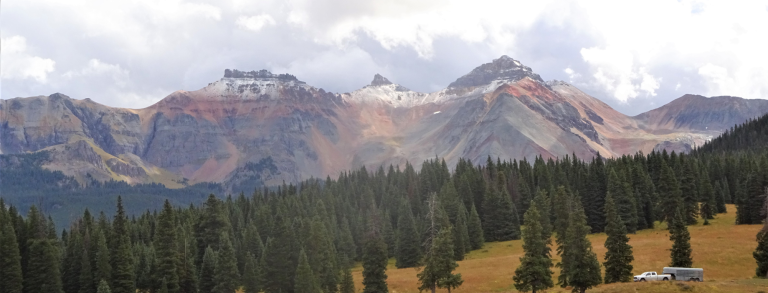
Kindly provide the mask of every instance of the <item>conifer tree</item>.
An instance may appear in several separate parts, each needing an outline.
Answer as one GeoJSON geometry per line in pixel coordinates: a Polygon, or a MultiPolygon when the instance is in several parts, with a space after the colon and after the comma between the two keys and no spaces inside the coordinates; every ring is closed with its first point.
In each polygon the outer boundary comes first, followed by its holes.
{"type": "Polygon", "coordinates": [[[227,232],[223,232],[220,238],[221,242],[219,246],[220,250],[218,252],[218,260],[215,267],[215,275],[214,280],[216,284],[214,288],[214,292],[221,293],[230,293],[235,291],[238,287],[240,276],[237,266],[237,262],[234,249],[229,236],[227,232]]]}
{"type": "Polygon", "coordinates": [[[541,235],[545,243],[545,248],[543,252],[547,257],[551,257],[551,236],[553,231],[553,227],[550,220],[550,212],[551,202],[546,192],[540,190],[537,194],[534,200],[533,204],[536,205],[538,213],[540,214],[539,222],[542,228],[541,235]]]}
{"type": "Polygon", "coordinates": [[[525,224],[523,231],[523,248],[525,252],[524,256],[520,259],[521,263],[519,267],[515,270],[515,274],[513,278],[515,288],[519,291],[526,292],[530,291],[534,292],[553,287],[551,267],[552,267],[552,260],[546,255],[547,245],[542,236],[541,216],[536,205],[532,203],[524,216],[525,224]]]}
{"type": "Polygon", "coordinates": [[[259,281],[258,270],[256,259],[250,252],[247,252],[242,280],[243,287],[244,293],[256,293],[261,291],[261,285],[259,281]]]}
{"type": "Polygon", "coordinates": [[[453,270],[458,266],[453,256],[453,238],[450,227],[443,227],[432,240],[430,248],[423,261],[425,265],[421,272],[417,275],[420,282],[419,290],[429,290],[434,293],[437,288],[446,288],[449,292],[454,289],[460,286],[463,282],[460,274],[453,274],[453,270]]]}
{"type": "Polygon", "coordinates": [[[380,235],[375,231],[371,231],[368,236],[364,245],[363,256],[363,293],[388,293],[387,281],[386,268],[388,259],[386,245],[380,235]]]}
{"type": "Polygon", "coordinates": [[[207,247],[205,250],[201,270],[200,268],[199,282],[199,286],[200,292],[214,292],[214,287],[216,286],[215,275],[217,259],[216,253],[211,247],[207,247]]]}
{"type": "Polygon", "coordinates": [[[396,268],[401,268],[416,267],[421,259],[420,238],[416,228],[416,224],[407,201],[405,201],[400,208],[398,223],[396,263],[396,268]]]}
{"type": "Polygon", "coordinates": [[[114,218],[113,225],[113,231],[112,235],[114,243],[112,248],[111,259],[112,276],[111,289],[112,293],[135,293],[135,286],[133,257],[128,227],[128,220],[123,207],[121,197],[118,197],[117,204],[117,212],[114,218]]]}
{"type": "Polygon", "coordinates": [[[267,292],[290,292],[294,287],[293,282],[298,259],[293,256],[299,252],[293,232],[289,225],[289,221],[282,216],[285,211],[278,211],[275,220],[275,227],[272,232],[273,237],[268,243],[264,255],[265,265],[263,266],[265,277],[264,290],[267,292]]]}
{"type": "Polygon", "coordinates": [[[574,208],[567,233],[567,239],[566,248],[568,260],[568,274],[567,278],[569,286],[573,287],[573,292],[583,292],[601,283],[601,277],[600,264],[595,253],[592,250],[591,242],[586,238],[591,229],[587,222],[584,211],[580,204],[580,200],[575,200],[574,208]]]}
{"type": "Polygon", "coordinates": [[[682,198],[682,215],[687,225],[692,225],[697,223],[698,214],[699,210],[698,205],[698,191],[695,171],[692,160],[686,160],[683,167],[680,186],[682,198]]]}
{"type": "Polygon", "coordinates": [[[631,263],[634,259],[632,252],[632,247],[628,243],[627,230],[618,212],[610,191],[606,197],[606,204],[605,209],[607,222],[605,230],[607,237],[605,244],[607,251],[605,255],[605,261],[603,264],[605,268],[605,276],[604,280],[606,284],[617,282],[627,282],[631,281],[633,277],[632,272],[633,267],[631,263]]]}
{"type": "Polygon", "coordinates": [[[199,218],[195,224],[194,231],[197,244],[197,250],[198,254],[196,262],[198,268],[202,262],[202,261],[206,248],[210,246],[216,252],[219,248],[218,246],[221,242],[221,231],[229,231],[229,223],[224,214],[223,207],[222,208],[223,203],[212,194],[211,194],[205,202],[199,218]]]}
{"type": "Polygon", "coordinates": [[[665,161],[662,161],[658,190],[661,201],[659,205],[661,210],[661,219],[670,223],[674,218],[675,214],[678,210],[683,208],[682,203],[681,193],[678,182],[672,169],[667,165],[665,161]]]}
{"type": "Polygon", "coordinates": [[[56,240],[50,238],[48,223],[45,218],[41,215],[35,206],[32,206],[27,216],[28,238],[26,246],[26,265],[23,271],[23,283],[24,291],[29,292],[45,292],[62,293],[63,291],[59,259],[60,255],[59,246],[56,240]]]}
{"type": "Polygon", "coordinates": [[[107,244],[106,238],[103,232],[99,229],[96,236],[96,264],[94,274],[94,281],[97,280],[102,281],[110,280],[112,271],[110,261],[110,253],[107,244]]]}
{"type": "Polygon", "coordinates": [[[176,222],[173,208],[168,200],[166,199],[162,210],[158,217],[158,222],[156,230],[156,240],[154,244],[157,259],[155,272],[157,273],[156,280],[165,280],[167,289],[169,293],[175,293],[179,292],[179,280],[177,266],[179,257],[176,245],[177,240],[176,231],[176,222]]]}
{"type": "Polygon", "coordinates": [[[724,194],[723,189],[720,183],[720,181],[716,181],[714,185],[714,189],[716,204],[716,212],[719,213],[725,213],[727,212],[726,205],[726,200],[724,194]]]}
{"type": "Polygon", "coordinates": [[[107,282],[103,279],[101,280],[100,281],[97,289],[97,293],[111,293],[110,287],[109,286],[107,282]]]}
{"type": "Polygon", "coordinates": [[[84,249],[81,255],[80,265],[81,271],[80,269],[79,284],[79,293],[94,293],[97,289],[94,285],[93,272],[91,264],[91,260],[88,249],[84,249]]]}
{"type": "Polygon", "coordinates": [[[559,186],[554,196],[553,201],[555,216],[554,230],[556,235],[557,253],[561,258],[561,260],[556,266],[560,268],[557,284],[564,288],[568,286],[567,277],[569,267],[567,263],[568,259],[566,256],[565,246],[567,238],[567,230],[570,220],[570,214],[572,211],[572,198],[567,193],[564,186],[559,186]]]}
{"type": "MultiPolygon", "coordinates": [[[[0,219],[0,293],[22,293],[23,283],[20,252],[16,237],[16,233],[10,220],[0,219]]],[[[5,212],[5,206],[0,205],[0,213],[5,212]]]]}
{"type": "Polygon", "coordinates": [[[159,293],[169,293],[168,283],[166,279],[164,277],[161,282],[160,289],[158,292],[159,293]]]}
{"type": "Polygon", "coordinates": [[[485,241],[481,222],[480,218],[474,204],[472,204],[467,226],[468,233],[471,247],[472,250],[479,249],[483,247],[485,241]]]}
{"type": "Polygon", "coordinates": [[[674,219],[670,224],[670,240],[674,242],[671,250],[671,260],[670,267],[683,267],[687,268],[692,266],[692,260],[691,256],[692,250],[690,244],[690,236],[685,221],[680,212],[676,212],[674,219]]]}
{"type": "Polygon", "coordinates": [[[709,219],[714,219],[714,215],[718,212],[715,194],[714,190],[710,183],[707,175],[703,176],[701,198],[702,202],[700,206],[700,214],[707,224],[709,219]]]}
{"type": "Polygon", "coordinates": [[[304,250],[302,249],[299,255],[299,260],[294,283],[295,283],[295,287],[293,292],[298,293],[320,293],[321,291],[319,286],[308,261],[307,256],[304,250]]]}
{"type": "Polygon", "coordinates": [[[762,229],[758,233],[756,238],[758,243],[757,247],[753,253],[753,257],[754,257],[757,263],[756,276],[760,278],[768,278],[768,220],[762,229]]]}
{"type": "MultiPolygon", "coordinates": [[[[310,266],[321,289],[326,292],[337,292],[338,274],[337,263],[333,244],[323,223],[316,217],[310,224],[310,228],[309,235],[306,240],[305,248],[310,266]]],[[[383,222],[389,222],[388,218],[383,222]]]]}
{"type": "Polygon", "coordinates": [[[464,259],[465,254],[471,250],[470,247],[468,230],[467,223],[467,212],[462,203],[460,209],[455,225],[454,223],[454,236],[454,259],[458,261],[464,259]]]}
{"type": "Polygon", "coordinates": [[[339,288],[339,293],[355,293],[355,287],[353,278],[351,273],[351,269],[349,267],[345,267],[343,271],[341,282],[339,288]]]}
{"type": "Polygon", "coordinates": [[[505,190],[499,191],[493,188],[488,187],[485,199],[483,203],[483,208],[485,220],[483,223],[483,235],[487,241],[506,241],[520,238],[520,228],[519,221],[514,206],[505,190]]]}

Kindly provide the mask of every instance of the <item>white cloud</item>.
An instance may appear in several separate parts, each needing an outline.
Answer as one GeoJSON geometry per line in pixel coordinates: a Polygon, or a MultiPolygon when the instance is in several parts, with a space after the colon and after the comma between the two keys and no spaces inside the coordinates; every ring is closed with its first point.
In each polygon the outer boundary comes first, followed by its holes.
{"type": "Polygon", "coordinates": [[[126,86],[128,83],[130,76],[129,72],[121,67],[120,65],[105,63],[97,59],[91,59],[86,66],[79,70],[66,72],[63,76],[66,80],[71,80],[77,78],[86,78],[90,79],[96,77],[108,77],[112,80],[114,85],[122,88],[126,86]]]}
{"type": "Polygon", "coordinates": [[[46,83],[48,80],[48,74],[55,70],[55,61],[45,58],[34,56],[27,52],[27,48],[26,39],[21,36],[13,36],[0,39],[0,59],[2,59],[2,67],[0,67],[0,77],[6,79],[33,79],[40,83],[46,83]]]}
{"type": "Polygon", "coordinates": [[[242,16],[238,18],[237,23],[240,27],[250,30],[258,32],[263,28],[267,26],[272,26],[276,24],[275,20],[271,16],[267,14],[260,14],[262,15],[250,16],[251,17],[242,16]]]}

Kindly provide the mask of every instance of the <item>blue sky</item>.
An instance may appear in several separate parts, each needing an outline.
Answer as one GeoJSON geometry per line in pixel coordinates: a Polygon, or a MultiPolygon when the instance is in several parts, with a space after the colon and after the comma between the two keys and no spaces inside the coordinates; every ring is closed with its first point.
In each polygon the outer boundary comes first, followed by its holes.
{"type": "Polygon", "coordinates": [[[277,73],[290,73],[312,85],[334,92],[349,92],[368,84],[376,72],[413,90],[428,92],[439,90],[475,67],[505,54],[519,60],[546,79],[565,80],[629,116],[660,106],[687,93],[709,96],[728,95],[768,99],[768,1],[468,1],[434,0],[412,1],[307,0],[205,1],[161,0],[110,1],[84,0],[5,0],[0,3],[0,97],[4,99],[61,92],[77,99],[90,98],[105,105],[143,109],[176,90],[196,90],[222,77],[225,68],[248,70],[267,69],[277,73]]]}

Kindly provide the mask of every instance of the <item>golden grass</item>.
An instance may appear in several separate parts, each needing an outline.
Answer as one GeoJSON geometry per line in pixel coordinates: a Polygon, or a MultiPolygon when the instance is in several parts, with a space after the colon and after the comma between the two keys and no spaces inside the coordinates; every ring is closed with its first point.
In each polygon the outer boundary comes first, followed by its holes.
{"type": "MultiPolygon", "coordinates": [[[[755,234],[761,229],[761,225],[734,225],[735,209],[734,205],[728,205],[728,214],[721,214],[707,226],[700,224],[689,227],[693,252],[694,267],[702,267],[705,271],[705,282],[701,283],[662,282],[632,283],[601,285],[589,292],[757,292],[761,290],[768,292],[768,280],[751,279],[755,273],[756,264],[751,254],[756,246],[755,234]]],[[[521,240],[514,241],[488,243],[482,249],[469,253],[465,260],[459,262],[456,272],[461,273],[465,283],[454,292],[515,292],[512,277],[523,253],[521,240]]],[[[630,244],[634,249],[634,273],[639,274],[646,271],[661,271],[669,262],[669,250],[671,246],[665,224],[658,225],[654,230],[645,230],[630,236],[630,244]]],[[[395,269],[394,261],[390,261],[387,272],[390,292],[397,293],[418,292],[417,270],[412,268],[404,269],[395,269]]],[[[606,234],[596,234],[587,236],[592,242],[594,250],[601,262],[606,250],[603,245],[606,238],[606,234]]],[[[358,264],[353,271],[357,290],[362,292],[362,267],[358,264]]],[[[571,292],[557,286],[547,292],[571,292]]],[[[559,272],[553,267],[555,281],[559,272]]],[[[554,262],[558,261],[556,255],[554,262]]]]}

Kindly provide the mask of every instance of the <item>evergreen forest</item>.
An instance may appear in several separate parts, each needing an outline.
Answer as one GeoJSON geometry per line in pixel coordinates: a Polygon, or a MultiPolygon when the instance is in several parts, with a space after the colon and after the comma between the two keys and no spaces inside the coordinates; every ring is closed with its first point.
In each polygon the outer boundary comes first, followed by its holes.
{"type": "MultiPolygon", "coordinates": [[[[690,265],[690,237],[685,226],[707,221],[726,211],[725,204],[737,205],[737,224],[761,224],[765,218],[765,189],[768,184],[768,152],[764,147],[768,139],[768,115],[735,127],[690,154],[655,152],[605,158],[598,154],[591,158],[564,157],[506,161],[489,157],[484,163],[461,159],[454,167],[438,158],[424,162],[418,172],[413,165],[380,167],[371,171],[364,167],[340,174],[337,178],[316,179],[233,195],[200,195],[208,186],[189,193],[200,198],[201,204],[171,202],[184,194],[166,196],[160,207],[137,213],[127,212],[124,204],[135,194],[123,194],[107,208],[100,205],[78,212],[76,219],[61,227],[34,203],[24,211],[0,201],[0,292],[132,293],[137,292],[267,292],[357,292],[349,269],[356,263],[363,263],[363,292],[386,292],[387,262],[392,258],[398,268],[418,267],[419,291],[451,290],[462,286],[461,275],[452,272],[468,252],[482,248],[485,242],[524,239],[525,254],[514,276],[516,289],[536,292],[557,285],[582,292],[604,282],[630,282],[632,254],[626,235],[667,222],[674,245],[670,264],[690,265]],[[594,253],[585,235],[603,232],[608,233],[606,263],[594,253]],[[564,273],[553,281],[551,268],[557,265],[564,273]],[[561,263],[552,263],[553,253],[562,256],[561,263]],[[605,277],[600,274],[601,265],[606,268],[605,277]]],[[[758,275],[768,267],[768,252],[757,249],[758,275]]],[[[3,182],[26,179],[21,171],[7,176],[3,182]]],[[[143,194],[153,195],[150,187],[143,194]]],[[[768,239],[764,232],[757,239],[768,239]]]]}

